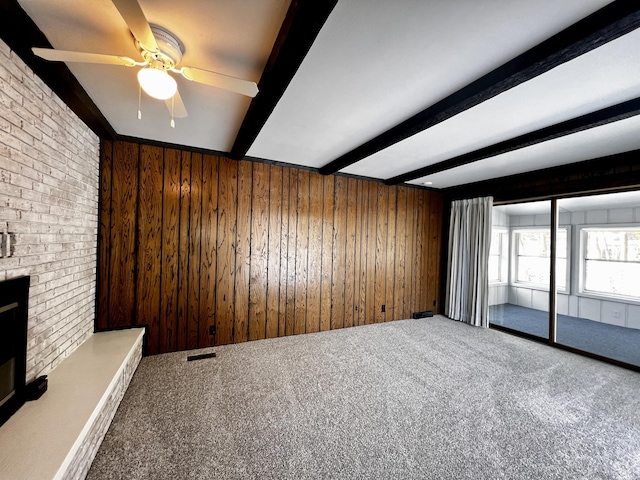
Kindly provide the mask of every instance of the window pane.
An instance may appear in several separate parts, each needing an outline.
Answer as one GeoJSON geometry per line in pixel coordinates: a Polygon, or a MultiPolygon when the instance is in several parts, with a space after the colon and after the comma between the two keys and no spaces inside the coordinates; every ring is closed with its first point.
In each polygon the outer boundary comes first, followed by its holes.
{"type": "Polygon", "coordinates": [[[507,230],[494,228],[492,231],[489,261],[489,283],[498,283],[506,281],[508,274],[508,252],[509,238],[507,230]]]}
{"type": "Polygon", "coordinates": [[[493,230],[492,232],[490,250],[490,255],[498,255],[500,251],[500,246],[501,232],[497,230],[493,230]]]}
{"type": "Polygon", "coordinates": [[[489,320],[492,325],[496,325],[545,339],[549,338],[549,321],[548,317],[549,301],[550,254],[551,248],[550,226],[546,223],[550,216],[551,201],[541,201],[494,207],[494,220],[505,226],[511,226],[503,229],[500,270],[503,284],[494,284],[490,286],[489,298],[490,306],[489,320]]]}
{"type": "Polygon", "coordinates": [[[610,260],[625,260],[625,236],[624,232],[614,231],[587,231],[587,259],[610,260]]]}
{"type": "Polygon", "coordinates": [[[489,275],[489,282],[500,282],[500,271],[499,267],[500,261],[499,256],[490,256],[489,259],[488,271],[489,275]]]}
{"type": "Polygon", "coordinates": [[[556,261],[556,285],[557,289],[562,290],[566,290],[566,284],[567,276],[566,278],[567,266],[567,259],[557,258],[556,261]]]}
{"type": "Polygon", "coordinates": [[[636,231],[632,232],[627,232],[627,260],[632,261],[636,261],[640,262],[640,231],[636,231]]]}
{"type": "Polygon", "coordinates": [[[589,291],[636,297],[640,298],[640,267],[640,263],[633,263],[613,262],[601,260],[586,260],[585,290],[589,291]]]}
{"type": "Polygon", "coordinates": [[[519,246],[518,247],[518,254],[524,256],[550,257],[550,232],[539,232],[533,231],[531,232],[520,232],[518,235],[519,246]]]}
{"type": "MultiPolygon", "coordinates": [[[[549,286],[549,276],[550,266],[549,259],[543,259],[535,257],[519,257],[517,281],[521,282],[532,283],[549,286]]],[[[556,280],[557,288],[562,290],[566,289],[566,273],[567,263],[566,259],[557,258],[556,263],[556,280]]]]}
{"type": "Polygon", "coordinates": [[[562,258],[567,259],[567,229],[558,229],[556,241],[557,245],[556,246],[556,258],[558,259],[562,258]]]}
{"type": "MultiPolygon", "coordinates": [[[[518,231],[517,236],[518,247],[517,266],[517,282],[532,283],[547,286],[549,285],[550,251],[551,231],[533,231],[518,231]]],[[[562,290],[566,290],[567,274],[567,228],[558,229],[557,240],[557,246],[556,277],[557,287],[562,290]]]]}
{"type": "Polygon", "coordinates": [[[549,276],[550,266],[548,258],[530,257],[521,257],[518,258],[517,281],[521,282],[532,283],[547,285],[549,284],[549,276]]]}
{"type": "MultiPolygon", "coordinates": [[[[518,232],[518,239],[519,244],[518,255],[545,257],[549,259],[550,255],[551,232],[547,231],[532,231],[530,232],[518,232]]],[[[557,258],[566,258],[567,254],[567,229],[559,229],[557,235],[557,244],[556,248],[557,254],[557,258]]]]}
{"type": "Polygon", "coordinates": [[[633,261],[640,261],[640,232],[636,231],[625,231],[609,230],[595,231],[589,230],[587,233],[587,259],[600,260],[633,261]]]}
{"type": "Polygon", "coordinates": [[[580,237],[577,251],[570,255],[576,263],[569,262],[571,277],[579,281],[576,289],[568,292],[565,298],[558,297],[556,342],[576,349],[640,366],[640,329],[635,328],[638,316],[632,303],[640,301],[640,223],[630,223],[638,220],[636,212],[640,204],[640,192],[616,192],[609,194],[563,199],[557,201],[559,210],[566,212],[565,217],[573,220],[580,237]],[[600,223],[595,225],[588,222],[590,215],[600,223]]]}

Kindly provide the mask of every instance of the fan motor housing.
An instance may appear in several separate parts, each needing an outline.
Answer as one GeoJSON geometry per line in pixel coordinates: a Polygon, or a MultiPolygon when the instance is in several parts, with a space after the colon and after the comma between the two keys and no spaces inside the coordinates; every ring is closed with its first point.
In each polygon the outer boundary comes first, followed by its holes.
{"type": "Polygon", "coordinates": [[[151,52],[146,49],[138,42],[138,46],[144,59],[150,64],[154,65],[155,68],[161,68],[165,70],[170,70],[180,63],[185,50],[182,42],[172,33],[166,29],[154,24],[149,25],[159,47],[160,52],[151,52]]]}

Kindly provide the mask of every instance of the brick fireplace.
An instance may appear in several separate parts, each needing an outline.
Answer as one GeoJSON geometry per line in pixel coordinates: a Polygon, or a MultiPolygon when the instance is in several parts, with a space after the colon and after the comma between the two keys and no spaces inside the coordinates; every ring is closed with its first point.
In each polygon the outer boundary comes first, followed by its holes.
{"type": "Polygon", "coordinates": [[[31,276],[29,299],[26,364],[26,382],[48,373],[93,334],[94,323],[98,211],[99,139],[21,60],[4,42],[0,41],[0,231],[12,233],[11,256],[0,256],[0,281],[26,276],[31,276]]]}
{"type": "Polygon", "coordinates": [[[29,277],[21,277],[0,283],[0,426],[24,404],[25,398],[26,346],[27,334],[27,320],[29,281],[29,277]]]}

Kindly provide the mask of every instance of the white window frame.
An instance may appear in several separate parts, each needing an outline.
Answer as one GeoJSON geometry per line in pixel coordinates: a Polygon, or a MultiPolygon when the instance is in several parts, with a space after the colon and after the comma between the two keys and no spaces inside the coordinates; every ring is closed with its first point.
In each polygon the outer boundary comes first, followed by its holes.
{"type": "Polygon", "coordinates": [[[510,240],[509,229],[505,227],[494,227],[492,229],[492,237],[494,232],[499,232],[500,236],[500,241],[498,259],[498,264],[499,278],[496,282],[489,279],[489,285],[495,286],[500,285],[509,285],[509,260],[510,240]]]}
{"type": "MultiPolygon", "coordinates": [[[[549,232],[551,227],[539,226],[534,226],[528,227],[514,227],[511,231],[511,280],[510,285],[517,287],[524,287],[536,290],[549,291],[549,285],[537,283],[518,281],[518,253],[519,243],[517,240],[518,233],[528,231],[549,232]]],[[[565,288],[557,287],[557,293],[569,294],[571,289],[571,276],[570,276],[572,260],[571,251],[571,227],[568,225],[560,225],[559,230],[566,230],[566,251],[565,288]]]]}
{"type": "Polygon", "coordinates": [[[620,302],[640,305],[640,298],[631,296],[587,290],[585,287],[586,283],[586,240],[588,231],[597,231],[610,230],[619,231],[640,230],[640,224],[634,223],[632,224],[609,224],[587,225],[582,225],[578,227],[578,256],[576,263],[578,270],[578,286],[576,294],[583,297],[592,298],[607,301],[620,302]]]}

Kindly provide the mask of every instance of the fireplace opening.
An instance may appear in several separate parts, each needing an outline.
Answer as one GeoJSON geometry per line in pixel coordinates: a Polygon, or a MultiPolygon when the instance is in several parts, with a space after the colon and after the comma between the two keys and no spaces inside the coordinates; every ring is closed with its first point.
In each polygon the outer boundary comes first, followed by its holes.
{"type": "Polygon", "coordinates": [[[4,424],[12,414],[16,412],[24,403],[25,399],[27,324],[29,277],[14,278],[0,283],[0,425],[4,424]]]}

